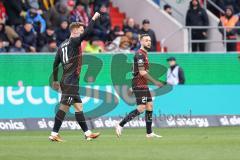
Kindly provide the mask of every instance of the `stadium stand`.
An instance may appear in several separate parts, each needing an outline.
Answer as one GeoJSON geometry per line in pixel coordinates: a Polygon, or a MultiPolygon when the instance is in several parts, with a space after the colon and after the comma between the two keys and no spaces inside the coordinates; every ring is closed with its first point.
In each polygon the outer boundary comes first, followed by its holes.
{"type": "MultiPolygon", "coordinates": [[[[126,36],[122,32],[129,18],[133,18],[139,30],[143,19],[148,18],[151,22],[151,28],[156,32],[157,42],[157,48],[152,51],[173,52],[191,52],[190,44],[192,43],[190,32],[188,32],[189,27],[185,27],[185,16],[191,0],[177,1],[161,0],[144,0],[136,6],[135,0],[129,2],[127,6],[125,0],[106,0],[102,1],[96,0],[91,0],[87,1],[81,0],[43,0],[45,1],[18,0],[14,1],[0,0],[0,52],[14,52],[15,42],[16,40],[21,43],[22,48],[28,52],[55,51],[57,46],[53,45],[55,40],[58,46],[69,34],[66,30],[60,29],[60,24],[64,21],[69,23],[75,21],[81,21],[87,25],[91,16],[93,15],[94,11],[98,11],[107,12],[103,15],[103,19],[94,28],[93,34],[98,36],[100,46],[104,46],[106,52],[112,47],[112,43],[118,41],[115,51],[119,51],[120,39],[115,38],[126,36]],[[143,3],[146,11],[146,15],[139,15],[134,13],[136,7],[140,7],[143,3]],[[170,5],[173,11],[173,15],[167,15],[161,11],[163,11],[163,6],[167,4],[170,5]],[[53,28],[54,32],[52,38],[45,41],[48,28],[53,28]],[[29,32],[24,31],[25,27],[29,28],[29,32]],[[49,42],[49,40],[53,41],[51,47],[49,42]],[[160,5],[160,9],[156,6],[160,5]],[[99,27],[101,25],[104,27],[99,27]]],[[[199,0],[200,3],[203,8],[207,10],[210,25],[208,29],[208,33],[206,41],[206,51],[211,52],[226,52],[226,46],[224,42],[226,38],[218,31],[219,18],[221,18],[224,13],[225,8],[230,5],[232,6],[236,16],[239,16],[240,8],[239,2],[234,0],[223,1],[209,0],[199,0]]],[[[128,37],[127,51],[134,51],[138,46],[136,42],[137,37],[135,35],[126,37],[128,37]]],[[[240,51],[240,43],[237,41],[237,51],[240,51]]],[[[125,37],[121,40],[123,41],[125,37]]]]}

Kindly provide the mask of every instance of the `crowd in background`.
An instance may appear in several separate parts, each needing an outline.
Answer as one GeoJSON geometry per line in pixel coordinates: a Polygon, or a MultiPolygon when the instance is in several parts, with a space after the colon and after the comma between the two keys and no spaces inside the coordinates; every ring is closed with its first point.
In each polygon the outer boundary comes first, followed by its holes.
{"type": "MultiPolygon", "coordinates": [[[[223,11],[216,10],[216,7],[210,6],[212,5],[208,3],[207,7],[214,13],[218,16],[220,20],[218,26],[220,27],[219,31],[222,35],[222,39],[223,39],[227,40],[226,45],[226,50],[229,52],[233,52],[237,51],[237,40],[240,34],[240,28],[236,28],[240,26],[239,15],[240,17],[240,0],[213,0],[218,7],[220,7],[223,11]]],[[[204,0],[191,0],[189,6],[189,8],[186,13],[186,18],[185,25],[189,27],[196,27],[191,29],[191,33],[189,29],[189,34],[191,34],[191,38],[191,39],[196,42],[192,42],[191,46],[192,52],[205,52],[206,50],[206,46],[204,41],[208,40],[209,35],[208,32],[208,28],[210,24],[208,15],[206,11],[203,7],[204,3],[204,0]]],[[[165,12],[171,15],[173,11],[171,6],[167,4],[166,3],[163,8],[165,12]]]]}
{"type": "Polygon", "coordinates": [[[97,53],[105,51],[120,52],[124,51],[128,52],[137,50],[139,47],[138,36],[142,33],[147,33],[152,37],[153,43],[151,51],[156,51],[156,38],[154,32],[149,28],[150,21],[146,19],[143,22],[141,26],[135,23],[134,19],[129,18],[124,21],[124,27],[122,28],[119,26],[112,27],[109,12],[110,0],[0,0],[0,52],[15,52],[19,53],[24,52],[55,52],[57,48],[65,39],[69,38],[70,34],[68,27],[71,22],[82,22],[87,26],[91,18],[95,11],[101,12],[101,17],[95,24],[92,33],[84,44],[84,52],[97,53]]]}
{"type": "MultiPolygon", "coordinates": [[[[70,34],[68,27],[71,22],[82,22],[87,26],[93,14],[97,11],[101,12],[101,18],[96,22],[92,31],[87,40],[83,42],[83,48],[84,52],[92,53],[107,52],[128,52],[135,51],[140,48],[139,39],[139,34],[149,34],[152,39],[152,46],[150,51],[157,51],[157,41],[154,31],[150,27],[150,22],[148,19],[144,19],[141,24],[136,24],[133,18],[126,18],[123,23],[123,27],[111,25],[111,18],[109,12],[110,0],[0,0],[0,52],[15,52],[19,53],[30,52],[55,52],[57,48],[65,39],[69,38],[70,34]]],[[[239,17],[238,13],[240,12],[240,1],[236,0],[215,0],[213,1],[226,12],[220,16],[220,21],[219,25],[226,28],[229,27],[239,26],[239,17]]],[[[203,6],[203,0],[191,0],[189,9],[186,14],[186,26],[209,26],[208,16],[203,6]]],[[[193,40],[206,40],[208,37],[208,30],[203,28],[204,29],[193,29],[191,35],[193,40]]],[[[227,40],[236,40],[240,31],[237,29],[227,29],[225,34],[224,29],[218,29],[227,40]]],[[[205,43],[192,43],[192,51],[205,51],[205,43]]],[[[236,51],[236,42],[227,42],[227,51],[236,51]]],[[[168,14],[172,15],[172,9],[170,5],[165,5],[164,9],[168,14]]]]}

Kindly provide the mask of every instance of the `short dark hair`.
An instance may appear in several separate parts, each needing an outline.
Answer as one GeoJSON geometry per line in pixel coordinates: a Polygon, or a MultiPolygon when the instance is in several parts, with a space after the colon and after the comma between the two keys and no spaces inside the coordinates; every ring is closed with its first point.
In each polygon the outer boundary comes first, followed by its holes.
{"type": "Polygon", "coordinates": [[[149,36],[150,38],[149,34],[142,34],[140,35],[140,39],[141,41],[144,37],[148,37],[149,36]]]}
{"type": "Polygon", "coordinates": [[[85,27],[84,23],[80,22],[72,22],[69,27],[69,30],[72,31],[73,29],[82,27],[85,28],[85,27]]]}
{"type": "Polygon", "coordinates": [[[21,41],[21,42],[23,41],[18,37],[14,39],[14,45],[17,41],[21,41]]]}
{"type": "Polygon", "coordinates": [[[148,19],[144,19],[142,22],[142,24],[150,24],[150,21],[148,19]]]}
{"type": "Polygon", "coordinates": [[[176,58],[174,57],[171,57],[167,58],[168,63],[170,61],[176,61],[176,58]]]}
{"type": "Polygon", "coordinates": [[[164,10],[166,10],[170,8],[172,8],[169,4],[165,4],[167,5],[164,5],[164,10]]]}

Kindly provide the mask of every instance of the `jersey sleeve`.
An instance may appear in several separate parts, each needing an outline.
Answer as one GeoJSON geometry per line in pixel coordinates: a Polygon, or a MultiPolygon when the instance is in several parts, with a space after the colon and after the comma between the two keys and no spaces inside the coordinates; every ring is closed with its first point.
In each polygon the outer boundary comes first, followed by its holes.
{"type": "Polygon", "coordinates": [[[58,67],[61,61],[60,55],[61,51],[59,48],[55,56],[55,59],[53,65],[53,81],[58,81],[58,67]]]}
{"type": "Polygon", "coordinates": [[[95,22],[94,20],[91,20],[88,26],[85,30],[83,34],[82,33],[79,37],[73,38],[71,38],[71,42],[74,47],[78,47],[81,43],[81,41],[83,41],[86,37],[87,36],[90,34],[93,29],[95,22]]]}
{"type": "Polygon", "coordinates": [[[135,58],[135,62],[138,68],[140,67],[144,67],[145,61],[144,56],[141,54],[136,54],[135,58]]]}

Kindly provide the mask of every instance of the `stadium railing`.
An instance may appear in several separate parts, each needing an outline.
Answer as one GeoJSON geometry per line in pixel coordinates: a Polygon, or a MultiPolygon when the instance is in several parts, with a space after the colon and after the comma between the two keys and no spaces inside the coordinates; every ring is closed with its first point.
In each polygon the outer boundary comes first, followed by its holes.
{"type": "MultiPolygon", "coordinates": [[[[165,44],[167,40],[173,37],[178,33],[183,30],[188,30],[188,52],[192,52],[192,43],[222,43],[224,45],[225,51],[224,53],[227,53],[227,43],[239,43],[240,41],[240,39],[237,38],[236,40],[228,40],[226,37],[227,33],[226,29],[227,29],[226,27],[218,26],[185,26],[181,28],[180,28],[175,31],[171,33],[167,36],[161,39],[161,44],[162,48],[167,47],[165,44]],[[192,37],[192,30],[195,29],[208,29],[206,30],[214,29],[218,29],[216,30],[222,29],[223,31],[223,38],[221,39],[216,39],[212,40],[208,39],[202,40],[193,40],[192,37]]],[[[240,27],[232,27],[232,29],[239,29],[240,31],[240,27]]],[[[161,51],[164,52],[164,50],[161,51]]]]}

